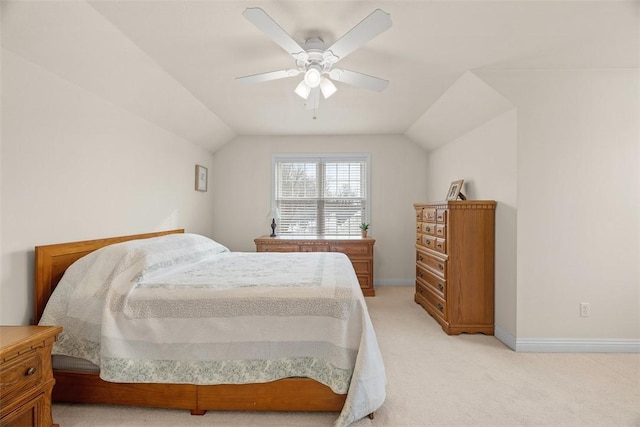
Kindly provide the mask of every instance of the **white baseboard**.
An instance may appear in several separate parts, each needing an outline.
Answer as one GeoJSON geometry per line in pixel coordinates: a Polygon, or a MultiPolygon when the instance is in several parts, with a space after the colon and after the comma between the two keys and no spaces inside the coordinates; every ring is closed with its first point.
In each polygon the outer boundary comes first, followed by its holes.
{"type": "Polygon", "coordinates": [[[515,351],[516,349],[516,337],[510,334],[501,328],[495,325],[494,332],[494,336],[510,348],[515,351]]]}
{"type": "Polygon", "coordinates": [[[554,352],[579,353],[640,353],[640,340],[632,339],[586,339],[564,338],[517,338],[497,326],[495,329],[495,336],[506,345],[517,352],[545,352],[549,353],[554,352]]]}
{"type": "Polygon", "coordinates": [[[555,339],[517,339],[516,347],[516,351],[521,352],[561,352],[584,353],[600,353],[604,352],[621,353],[640,353],[640,340],[626,339],[555,339]]]}

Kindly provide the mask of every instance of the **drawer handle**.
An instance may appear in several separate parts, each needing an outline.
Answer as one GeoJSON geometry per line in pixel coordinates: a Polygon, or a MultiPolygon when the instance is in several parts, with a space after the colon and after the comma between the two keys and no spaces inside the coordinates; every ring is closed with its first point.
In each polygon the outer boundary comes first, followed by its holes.
{"type": "Polygon", "coordinates": [[[423,259],[422,255],[418,255],[418,259],[419,261],[423,261],[423,259]]]}
{"type": "Polygon", "coordinates": [[[36,373],[36,369],[35,367],[31,367],[26,371],[25,375],[28,376],[30,376],[36,373]]]}
{"type": "Polygon", "coordinates": [[[443,291],[444,288],[442,284],[440,283],[439,282],[437,286],[438,290],[443,291]]]}
{"type": "Polygon", "coordinates": [[[444,265],[439,263],[438,262],[438,267],[440,270],[444,270],[444,265]]]}
{"type": "Polygon", "coordinates": [[[443,307],[441,303],[437,303],[437,306],[438,310],[442,311],[443,309],[443,307]]]}
{"type": "Polygon", "coordinates": [[[431,227],[427,227],[426,230],[428,232],[432,231],[431,230],[431,227]]]}
{"type": "Polygon", "coordinates": [[[418,277],[422,278],[423,276],[423,275],[422,271],[418,271],[417,276],[418,274],[418,277]]]}

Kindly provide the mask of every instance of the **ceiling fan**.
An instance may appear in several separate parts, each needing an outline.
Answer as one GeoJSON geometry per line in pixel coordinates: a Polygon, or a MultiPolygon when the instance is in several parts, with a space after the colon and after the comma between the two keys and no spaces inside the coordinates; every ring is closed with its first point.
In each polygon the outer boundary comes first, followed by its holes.
{"type": "Polygon", "coordinates": [[[246,9],[243,13],[244,17],[269,36],[276,43],[292,56],[297,67],[289,69],[268,72],[235,78],[240,82],[247,83],[256,83],[297,76],[304,73],[303,80],[296,86],[295,93],[306,100],[306,109],[314,109],[318,108],[321,92],[326,100],[338,90],[332,80],[379,92],[385,89],[390,83],[386,80],[357,72],[333,67],[336,63],[370,40],[388,29],[392,26],[390,15],[381,9],[377,9],[369,15],[330,46],[326,47],[324,41],[319,37],[308,38],[302,46],[290,37],[263,9],[255,7],[246,9]]]}

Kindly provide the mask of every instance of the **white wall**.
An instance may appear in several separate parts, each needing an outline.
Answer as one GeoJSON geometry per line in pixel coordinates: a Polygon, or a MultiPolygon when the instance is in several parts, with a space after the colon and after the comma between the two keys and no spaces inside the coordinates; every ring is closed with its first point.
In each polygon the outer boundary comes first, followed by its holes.
{"type": "Polygon", "coordinates": [[[498,116],[438,149],[430,152],[428,164],[428,192],[429,200],[444,200],[451,181],[464,179],[462,192],[470,199],[479,200],[495,200],[497,204],[496,212],[495,251],[495,327],[515,336],[516,330],[516,183],[517,114],[513,109],[498,116]]]}
{"type": "Polygon", "coordinates": [[[566,338],[619,341],[621,348],[628,339],[637,350],[640,337],[640,202],[639,156],[640,126],[640,75],[637,70],[514,70],[510,71],[482,71],[479,75],[516,105],[518,110],[517,265],[517,339],[522,342],[550,338],[552,345],[566,338]],[[587,318],[578,316],[580,302],[590,302],[592,315],[587,318]]]}
{"type": "Polygon", "coordinates": [[[31,320],[33,301],[33,247],[38,245],[180,228],[211,236],[214,198],[215,194],[211,191],[204,193],[194,191],[194,164],[208,166],[211,173],[212,154],[73,85],[42,68],[27,61],[3,48],[2,57],[1,206],[1,241],[0,324],[27,324],[31,320]]]}
{"type": "Polygon", "coordinates": [[[415,214],[413,203],[426,200],[427,177],[426,173],[427,153],[417,145],[402,136],[381,136],[238,137],[214,154],[212,186],[217,199],[213,217],[215,237],[221,242],[236,251],[255,251],[254,238],[271,232],[269,214],[271,191],[271,161],[273,153],[316,153],[365,152],[371,154],[371,222],[370,235],[376,239],[374,251],[374,283],[380,285],[413,285],[415,278],[414,246],[415,238],[415,214]]]}

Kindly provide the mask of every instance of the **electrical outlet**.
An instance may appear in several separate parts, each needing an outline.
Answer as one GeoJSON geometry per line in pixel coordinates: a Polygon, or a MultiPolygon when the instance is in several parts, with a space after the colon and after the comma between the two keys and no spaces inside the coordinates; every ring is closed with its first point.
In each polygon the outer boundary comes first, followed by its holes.
{"type": "Polygon", "coordinates": [[[590,304],[587,302],[584,302],[580,303],[580,316],[583,317],[589,317],[590,315],[590,304]]]}

